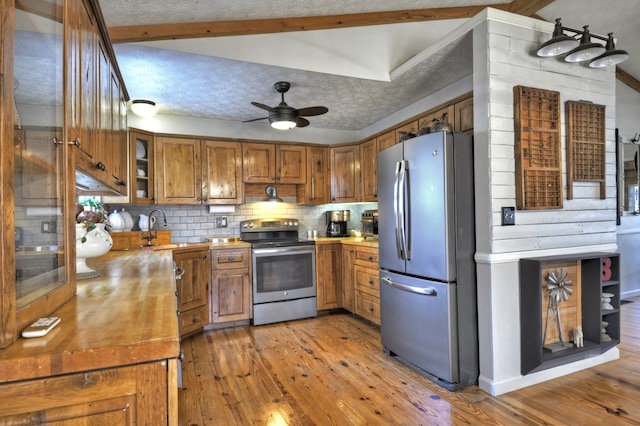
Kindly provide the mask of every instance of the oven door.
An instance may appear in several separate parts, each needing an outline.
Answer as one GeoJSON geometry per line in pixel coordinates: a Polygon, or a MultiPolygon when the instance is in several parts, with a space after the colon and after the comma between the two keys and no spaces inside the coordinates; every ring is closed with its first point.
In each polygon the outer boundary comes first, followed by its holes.
{"type": "Polygon", "coordinates": [[[252,250],[253,276],[253,303],[257,304],[303,298],[316,296],[316,283],[315,246],[288,246],[290,247],[266,248],[257,248],[252,250]]]}

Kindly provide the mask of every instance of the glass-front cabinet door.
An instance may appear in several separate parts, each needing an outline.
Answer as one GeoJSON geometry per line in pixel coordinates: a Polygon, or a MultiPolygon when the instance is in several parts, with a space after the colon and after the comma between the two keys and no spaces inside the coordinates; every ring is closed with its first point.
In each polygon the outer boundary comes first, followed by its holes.
{"type": "Polygon", "coordinates": [[[52,295],[68,283],[65,257],[65,221],[64,217],[65,195],[64,177],[66,164],[65,158],[64,105],[65,73],[64,24],[64,0],[31,1],[25,0],[15,0],[14,64],[14,91],[13,95],[14,113],[14,211],[16,328],[18,332],[40,313],[48,314],[46,304],[42,305],[44,299],[60,299],[52,295]]]}

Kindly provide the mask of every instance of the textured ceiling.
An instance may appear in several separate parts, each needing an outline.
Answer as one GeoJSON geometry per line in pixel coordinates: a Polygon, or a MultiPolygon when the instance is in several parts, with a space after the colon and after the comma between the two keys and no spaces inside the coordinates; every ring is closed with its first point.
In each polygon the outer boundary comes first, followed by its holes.
{"type": "MultiPolygon", "coordinates": [[[[394,70],[440,41],[446,35],[465,23],[467,19],[452,19],[311,31],[130,43],[115,43],[114,48],[131,99],[144,98],[157,102],[161,114],[201,117],[238,122],[266,116],[266,112],[251,105],[251,100],[273,106],[278,104],[281,96],[272,88],[275,81],[289,81],[293,85],[284,98],[294,108],[322,105],[329,107],[329,114],[309,118],[312,128],[358,131],[471,73],[472,48],[469,34],[457,40],[401,74],[394,70]]],[[[306,0],[302,2],[294,0],[182,0],[99,0],[108,28],[169,23],[186,23],[349,14],[386,11],[504,4],[507,0],[409,0],[390,2],[386,0],[306,0]]],[[[640,78],[640,28],[635,20],[640,14],[640,0],[618,0],[608,3],[597,0],[555,0],[537,12],[539,16],[549,21],[561,16],[565,26],[579,29],[588,24],[593,33],[604,34],[614,31],[619,47],[628,50],[632,57],[620,67],[636,78],[640,78]]],[[[38,80],[38,55],[28,55],[28,45],[16,45],[19,58],[16,64],[25,80],[35,77],[42,89],[53,90],[55,81],[38,80]]],[[[17,98],[36,100],[37,85],[23,84],[17,91],[17,98]]],[[[19,38],[20,43],[37,42],[26,38],[19,38]]],[[[266,120],[258,122],[270,131],[266,120]]]]}

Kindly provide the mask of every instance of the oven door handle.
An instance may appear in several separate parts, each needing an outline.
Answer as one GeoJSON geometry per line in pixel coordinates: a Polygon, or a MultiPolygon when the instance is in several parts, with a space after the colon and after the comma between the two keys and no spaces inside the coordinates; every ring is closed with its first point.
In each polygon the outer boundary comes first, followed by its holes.
{"type": "Polygon", "coordinates": [[[262,248],[252,249],[252,253],[256,255],[269,254],[283,253],[300,252],[315,252],[315,246],[287,246],[289,247],[266,248],[262,248]]]}

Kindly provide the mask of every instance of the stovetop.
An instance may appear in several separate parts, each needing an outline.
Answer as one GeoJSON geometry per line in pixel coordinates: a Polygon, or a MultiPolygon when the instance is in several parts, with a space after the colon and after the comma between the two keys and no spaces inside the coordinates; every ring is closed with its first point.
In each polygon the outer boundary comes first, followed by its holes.
{"type": "Polygon", "coordinates": [[[240,222],[240,240],[251,243],[253,248],[262,248],[311,245],[315,244],[314,240],[301,239],[298,237],[299,227],[299,221],[294,218],[260,218],[240,222]]]}

